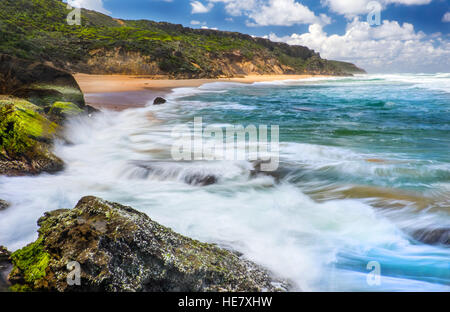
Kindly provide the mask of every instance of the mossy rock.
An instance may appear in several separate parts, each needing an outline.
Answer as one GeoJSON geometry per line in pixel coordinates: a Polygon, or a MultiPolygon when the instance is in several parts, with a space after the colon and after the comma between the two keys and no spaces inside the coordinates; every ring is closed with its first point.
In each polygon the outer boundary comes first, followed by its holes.
{"type": "Polygon", "coordinates": [[[60,126],[46,118],[45,116],[39,113],[42,109],[31,103],[20,99],[10,98],[8,99],[0,99],[0,174],[14,175],[31,174],[35,174],[45,171],[53,172],[62,169],[62,161],[49,151],[52,140],[57,134],[60,126]]]}
{"type": "Polygon", "coordinates": [[[267,271],[229,251],[185,237],[153,221],[146,215],[131,208],[94,197],[85,197],[71,210],[65,209],[47,213],[37,222],[40,227],[38,240],[13,254],[12,259],[14,268],[9,278],[14,291],[183,291],[273,291],[287,289],[273,286],[275,281],[267,271]],[[79,262],[81,271],[81,286],[69,286],[67,282],[67,264],[73,261],[79,262]]]}
{"type": "Polygon", "coordinates": [[[3,82],[0,88],[0,94],[10,94],[27,100],[41,107],[50,106],[56,101],[64,101],[73,102],[81,108],[85,106],[84,97],[74,77],[69,73],[64,71],[42,63],[19,58],[8,55],[0,54],[0,82],[3,82]]]}
{"type": "Polygon", "coordinates": [[[77,116],[82,114],[86,111],[84,110],[79,108],[78,106],[71,102],[62,102],[58,101],[60,102],[55,102],[50,108],[46,109],[47,113],[48,114],[50,119],[60,124],[67,118],[77,116]]]}
{"type": "Polygon", "coordinates": [[[33,104],[22,101],[16,103],[9,101],[0,101],[0,145],[7,154],[13,156],[21,156],[19,155],[31,156],[34,152],[34,148],[39,141],[48,142],[55,134],[59,126],[35,111],[29,108],[34,108],[33,104]]]}
{"type": "Polygon", "coordinates": [[[76,106],[81,109],[85,106],[84,101],[84,97],[80,90],[72,87],[67,87],[52,85],[37,84],[18,90],[13,93],[14,96],[25,99],[43,108],[47,107],[51,107],[55,102],[68,102],[75,103],[76,106]]]}
{"type": "Polygon", "coordinates": [[[39,283],[46,275],[46,270],[49,264],[50,256],[45,250],[43,244],[42,237],[35,242],[12,254],[11,259],[15,267],[11,273],[11,276],[15,276],[17,271],[21,271],[21,277],[20,281],[24,284],[17,284],[11,287],[13,291],[24,291],[39,287],[39,283]]]}

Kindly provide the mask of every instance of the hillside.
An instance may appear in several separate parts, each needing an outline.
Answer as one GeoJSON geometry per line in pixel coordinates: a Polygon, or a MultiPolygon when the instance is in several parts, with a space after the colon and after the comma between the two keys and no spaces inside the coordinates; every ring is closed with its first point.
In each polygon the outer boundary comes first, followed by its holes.
{"type": "Polygon", "coordinates": [[[22,58],[50,63],[57,67],[73,72],[108,74],[116,73],[127,74],[168,75],[175,78],[212,78],[222,76],[228,77],[249,74],[322,74],[345,75],[364,71],[351,64],[325,60],[317,53],[305,47],[272,42],[268,40],[238,33],[195,29],[167,23],[159,23],[146,20],[118,20],[100,13],[82,9],[82,26],[70,26],[65,22],[69,11],[61,0],[0,0],[0,52],[22,58]]]}

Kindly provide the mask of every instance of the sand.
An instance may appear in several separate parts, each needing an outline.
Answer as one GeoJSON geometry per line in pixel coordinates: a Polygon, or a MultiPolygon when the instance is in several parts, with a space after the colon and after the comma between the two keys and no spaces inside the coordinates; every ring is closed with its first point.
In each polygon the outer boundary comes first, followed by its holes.
{"type": "Polygon", "coordinates": [[[87,104],[100,109],[121,110],[133,107],[143,107],[150,101],[159,96],[163,96],[175,88],[184,87],[198,87],[206,83],[217,82],[227,82],[250,83],[268,81],[285,80],[296,79],[294,80],[316,77],[325,77],[323,76],[301,75],[254,75],[237,78],[199,79],[183,79],[177,80],[159,76],[108,75],[100,75],[74,74],[75,78],[83,91],[87,104]]]}

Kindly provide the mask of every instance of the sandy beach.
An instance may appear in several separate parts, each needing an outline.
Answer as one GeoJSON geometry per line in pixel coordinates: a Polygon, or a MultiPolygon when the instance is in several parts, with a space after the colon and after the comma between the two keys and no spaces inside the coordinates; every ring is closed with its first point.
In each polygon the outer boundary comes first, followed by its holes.
{"type": "Polygon", "coordinates": [[[182,79],[178,80],[172,79],[162,76],[111,75],[102,75],[74,74],[75,78],[83,91],[87,104],[99,109],[122,110],[127,108],[144,106],[150,101],[159,96],[163,96],[175,88],[184,87],[198,87],[206,83],[219,82],[227,82],[250,83],[267,81],[288,80],[294,80],[326,76],[300,75],[252,75],[243,77],[231,78],[205,79],[182,79]]]}

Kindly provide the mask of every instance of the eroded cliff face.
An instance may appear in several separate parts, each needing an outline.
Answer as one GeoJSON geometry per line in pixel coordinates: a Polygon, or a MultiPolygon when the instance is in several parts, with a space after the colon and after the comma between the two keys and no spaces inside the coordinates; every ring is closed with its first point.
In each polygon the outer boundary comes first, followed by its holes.
{"type": "MultiPolygon", "coordinates": [[[[201,78],[234,77],[250,75],[273,75],[306,74],[321,75],[319,74],[338,75],[343,75],[350,74],[343,71],[339,70],[337,66],[318,57],[313,57],[307,60],[301,68],[291,66],[284,64],[278,59],[269,54],[260,51],[253,54],[251,58],[247,55],[244,55],[240,50],[236,50],[219,54],[213,53],[206,53],[203,57],[203,61],[200,65],[194,61],[189,62],[189,66],[192,66],[195,70],[175,72],[164,70],[162,68],[160,59],[134,51],[129,51],[120,47],[112,50],[106,49],[96,49],[89,52],[89,56],[85,60],[73,63],[68,62],[63,66],[73,72],[77,72],[93,74],[116,74],[139,75],[155,75],[168,76],[172,78],[201,78]]],[[[183,52],[174,52],[166,57],[176,57],[183,58],[183,52]]],[[[354,72],[359,71],[357,67],[353,65],[354,72]]],[[[182,60],[187,63],[187,59],[182,60]]]]}
{"type": "Polygon", "coordinates": [[[127,51],[121,48],[117,48],[112,50],[102,49],[97,49],[90,51],[86,61],[78,63],[69,63],[68,66],[73,72],[80,72],[94,74],[117,74],[140,75],[161,75],[165,74],[159,67],[157,61],[152,56],[144,55],[139,52],[131,51],[127,51]]]}

